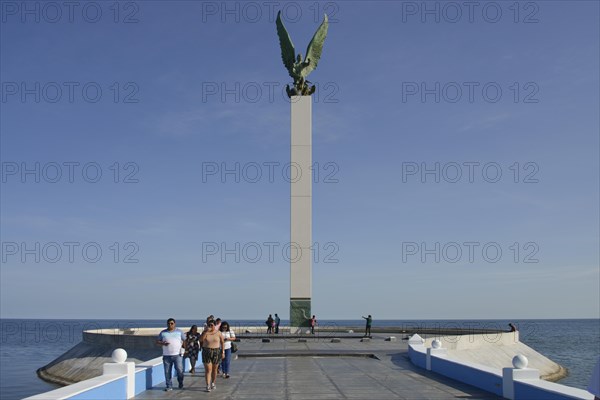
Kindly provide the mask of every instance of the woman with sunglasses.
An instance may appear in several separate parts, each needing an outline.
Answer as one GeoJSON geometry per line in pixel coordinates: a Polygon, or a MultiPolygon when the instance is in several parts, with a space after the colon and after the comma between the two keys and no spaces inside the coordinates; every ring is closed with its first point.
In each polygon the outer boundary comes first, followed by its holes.
{"type": "Polygon", "coordinates": [[[218,367],[224,356],[224,340],[222,335],[215,327],[215,321],[210,319],[207,323],[207,329],[202,334],[200,340],[202,347],[202,359],[205,370],[205,378],[207,386],[206,390],[209,392],[216,388],[216,379],[218,367]]]}
{"type": "Polygon", "coordinates": [[[236,340],[234,331],[230,329],[229,323],[227,321],[223,321],[220,327],[220,331],[224,339],[224,355],[223,359],[221,363],[221,369],[223,373],[223,378],[227,379],[230,377],[229,373],[230,369],[230,365],[232,354],[232,349],[231,351],[232,343],[236,340]]]}

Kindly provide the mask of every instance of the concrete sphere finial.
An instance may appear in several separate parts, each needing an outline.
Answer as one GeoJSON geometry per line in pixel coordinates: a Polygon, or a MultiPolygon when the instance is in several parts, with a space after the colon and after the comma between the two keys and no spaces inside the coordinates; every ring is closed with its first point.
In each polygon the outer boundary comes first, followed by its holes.
{"type": "Polygon", "coordinates": [[[432,341],[432,348],[437,349],[441,348],[442,344],[439,340],[436,339],[432,341]]]}
{"type": "Polygon", "coordinates": [[[528,363],[528,359],[523,355],[519,354],[512,358],[512,363],[515,369],[523,369],[527,367],[528,363]]]}
{"type": "Polygon", "coordinates": [[[116,348],[112,353],[111,357],[114,363],[123,363],[126,361],[127,357],[128,356],[126,351],[125,350],[121,348],[116,348]]]}

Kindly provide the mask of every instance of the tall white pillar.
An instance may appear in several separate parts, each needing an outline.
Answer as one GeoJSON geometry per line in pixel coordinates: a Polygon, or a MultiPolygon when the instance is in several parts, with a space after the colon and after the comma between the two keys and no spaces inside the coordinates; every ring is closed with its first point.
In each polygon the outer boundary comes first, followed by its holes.
{"type": "Polygon", "coordinates": [[[290,232],[291,250],[290,259],[290,327],[308,326],[308,319],[311,315],[312,279],[311,249],[312,241],[312,112],[312,96],[292,96],[291,101],[291,166],[290,170],[291,186],[291,211],[290,232]]]}

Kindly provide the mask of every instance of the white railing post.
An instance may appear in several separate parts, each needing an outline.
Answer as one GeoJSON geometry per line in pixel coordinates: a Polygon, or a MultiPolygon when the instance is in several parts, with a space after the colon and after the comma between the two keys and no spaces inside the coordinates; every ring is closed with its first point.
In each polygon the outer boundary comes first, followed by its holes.
{"type": "Polygon", "coordinates": [[[126,375],[126,399],[132,399],[135,395],[135,362],[126,362],[127,357],[127,353],[124,349],[118,348],[112,352],[112,356],[113,363],[103,363],[103,375],[126,375]]]}
{"type": "Polygon", "coordinates": [[[442,342],[436,339],[432,341],[432,346],[431,348],[427,348],[426,357],[426,369],[431,372],[431,358],[433,355],[438,356],[443,356],[447,355],[447,349],[443,348],[442,347],[442,342]]]}
{"type": "Polygon", "coordinates": [[[540,373],[538,369],[527,368],[528,360],[525,356],[519,354],[512,358],[513,368],[502,368],[503,397],[510,400],[515,400],[514,387],[514,382],[516,379],[523,380],[539,380],[540,376],[540,373]]]}

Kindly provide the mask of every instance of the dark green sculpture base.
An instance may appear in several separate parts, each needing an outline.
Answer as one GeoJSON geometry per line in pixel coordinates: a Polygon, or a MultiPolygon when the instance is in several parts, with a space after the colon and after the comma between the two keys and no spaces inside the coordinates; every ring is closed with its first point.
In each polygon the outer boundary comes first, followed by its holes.
{"type": "Polygon", "coordinates": [[[290,301],[290,327],[310,327],[310,318],[312,317],[311,310],[311,298],[291,298],[290,301]]]}

